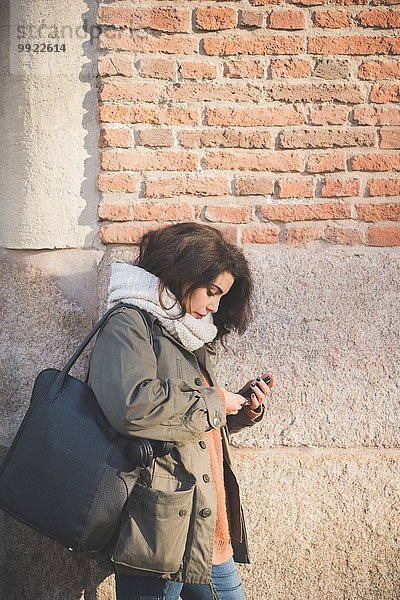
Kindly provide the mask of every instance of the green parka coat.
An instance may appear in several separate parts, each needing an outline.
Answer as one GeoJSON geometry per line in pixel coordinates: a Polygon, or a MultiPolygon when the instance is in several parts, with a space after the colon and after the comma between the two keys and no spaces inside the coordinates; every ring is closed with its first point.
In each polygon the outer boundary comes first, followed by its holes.
{"type": "Polygon", "coordinates": [[[245,530],[238,486],[229,458],[228,435],[254,423],[242,409],[238,414],[226,417],[224,407],[216,390],[205,386],[199,364],[208,372],[212,385],[217,385],[206,347],[191,352],[165,330],[156,318],[133,307],[123,307],[115,312],[99,334],[90,359],[89,382],[104,413],[112,426],[123,435],[175,442],[171,454],[155,460],[149,473],[151,482],[143,480],[135,486],[122,519],[118,539],[111,558],[117,573],[148,574],[190,583],[209,584],[211,572],[216,511],[216,495],[212,479],[210,457],[205,432],[213,428],[221,428],[224,460],[224,474],[231,539],[235,562],[249,562],[245,530]]]}

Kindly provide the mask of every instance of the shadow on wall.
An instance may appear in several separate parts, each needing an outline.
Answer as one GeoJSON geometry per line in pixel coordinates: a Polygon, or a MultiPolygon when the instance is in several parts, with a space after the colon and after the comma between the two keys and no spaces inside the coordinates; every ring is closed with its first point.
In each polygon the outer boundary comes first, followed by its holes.
{"type": "Polygon", "coordinates": [[[88,156],[84,162],[84,170],[80,193],[85,202],[85,208],[80,215],[78,223],[83,225],[92,224],[92,231],[86,237],[86,245],[93,246],[93,231],[97,231],[97,222],[91,223],[93,216],[93,197],[98,199],[97,180],[99,169],[99,156],[98,152],[99,140],[98,109],[97,58],[97,46],[99,30],[96,24],[98,5],[97,0],[85,0],[88,10],[82,14],[82,27],[89,33],[90,38],[82,44],[83,55],[89,60],[82,66],[79,78],[82,83],[90,83],[90,88],[85,95],[83,102],[83,112],[82,127],[86,133],[84,139],[84,147],[88,156]]]}
{"type": "MultiPolygon", "coordinates": [[[[2,325],[0,332],[0,461],[2,461],[28,406],[34,380],[38,372],[49,366],[59,367],[63,365],[82,340],[82,334],[92,328],[92,319],[75,304],[64,296],[49,275],[36,268],[18,265],[5,260],[0,262],[0,305],[2,309],[2,325]]],[[[94,600],[99,597],[96,589],[107,576],[107,572],[100,571],[94,562],[82,555],[76,555],[20,524],[0,510],[0,599],[5,600],[21,600],[25,599],[46,600],[94,600]]],[[[87,352],[73,373],[79,377],[84,377],[87,365],[87,352]]],[[[103,584],[111,587],[104,597],[109,600],[113,598],[112,584],[112,580],[103,584]]]]}
{"type": "MultiPolygon", "coordinates": [[[[62,367],[82,340],[82,332],[89,332],[92,326],[92,319],[71,300],[66,298],[49,275],[36,268],[12,263],[7,260],[0,260],[0,306],[2,306],[2,326],[0,330],[0,441],[5,447],[9,446],[27,409],[31,394],[34,380],[39,371],[48,367],[62,367]]],[[[74,368],[74,374],[81,377],[86,374],[87,352],[74,368]]]]}

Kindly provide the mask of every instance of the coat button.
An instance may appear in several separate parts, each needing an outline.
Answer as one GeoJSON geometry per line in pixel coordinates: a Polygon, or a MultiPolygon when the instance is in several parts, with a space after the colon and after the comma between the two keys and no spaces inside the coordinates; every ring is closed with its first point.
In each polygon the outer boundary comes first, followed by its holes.
{"type": "Polygon", "coordinates": [[[179,516],[183,517],[187,515],[187,510],[183,509],[182,508],[179,512],[179,516]]]}
{"type": "Polygon", "coordinates": [[[221,419],[217,417],[216,416],[213,420],[213,424],[215,428],[219,427],[221,424],[221,419]]]}
{"type": "Polygon", "coordinates": [[[205,449],[207,446],[205,441],[201,440],[199,443],[200,447],[203,449],[205,449]]]}
{"type": "Polygon", "coordinates": [[[210,517],[212,513],[211,509],[207,508],[205,508],[201,510],[200,513],[202,517],[206,518],[210,517]]]}
{"type": "Polygon", "coordinates": [[[196,377],[194,382],[196,382],[194,383],[198,386],[202,385],[202,379],[200,377],[196,377]]]}
{"type": "Polygon", "coordinates": [[[206,483],[210,482],[210,476],[207,474],[203,474],[203,476],[202,477],[204,482],[206,483]]]}

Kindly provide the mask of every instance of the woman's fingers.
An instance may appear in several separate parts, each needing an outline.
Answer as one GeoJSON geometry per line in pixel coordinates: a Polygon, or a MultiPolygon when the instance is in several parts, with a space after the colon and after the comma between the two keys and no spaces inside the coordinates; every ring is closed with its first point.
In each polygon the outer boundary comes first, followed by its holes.
{"type": "Polygon", "coordinates": [[[253,392],[250,397],[250,406],[252,409],[256,409],[259,407],[260,403],[255,394],[253,392]]]}
{"type": "MultiPolygon", "coordinates": [[[[260,405],[265,403],[271,387],[275,386],[275,378],[271,371],[250,381],[251,392],[249,406],[253,409],[257,410],[260,405]],[[267,385],[263,379],[268,375],[271,379],[267,385]]],[[[244,397],[238,394],[233,393],[225,389],[223,389],[226,414],[237,414],[245,401],[244,397]]]]}
{"type": "Polygon", "coordinates": [[[262,382],[264,387],[262,389],[260,384],[256,380],[256,384],[253,388],[252,386],[253,393],[256,397],[258,404],[264,403],[267,397],[269,390],[268,386],[263,382],[262,382]]]}
{"type": "Polygon", "coordinates": [[[252,407],[255,408],[266,401],[267,397],[270,392],[270,388],[275,385],[275,378],[272,372],[268,372],[261,377],[257,377],[257,379],[252,381],[251,387],[252,389],[252,394],[254,394],[251,399],[252,407]],[[264,378],[268,375],[270,378],[269,384],[265,383],[264,378]]]}
{"type": "Polygon", "coordinates": [[[268,383],[268,387],[272,388],[273,387],[276,385],[276,380],[275,375],[271,372],[269,372],[265,375],[268,375],[270,378],[270,382],[268,383]]]}

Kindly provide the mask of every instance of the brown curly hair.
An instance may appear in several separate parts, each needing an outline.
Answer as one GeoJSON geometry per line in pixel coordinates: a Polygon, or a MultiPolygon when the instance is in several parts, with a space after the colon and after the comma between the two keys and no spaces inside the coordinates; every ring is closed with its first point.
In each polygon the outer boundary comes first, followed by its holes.
{"type": "Polygon", "coordinates": [[[222,341],[233,329],[242,335],[247,327],[251,318],[251,308],[250,303],[253,291],[253,283],[248,263],[242,251],[234,245],[227,242],[218,230],[208,225],[187,222],[169,225],[146,233],[141,239],[138,258],[135,264],[160,278],[159,296],[161,304],[161,294],[164,288],[170,289],[182,308],[178,318],[186,315],[185,304],[195,289],[210,286],[221,273],[228,272],[233,276],[234,282],[228,293],[221,298],[218,312],[213,314],[214,323],[218,331],[216,338],[222,341]]]}

